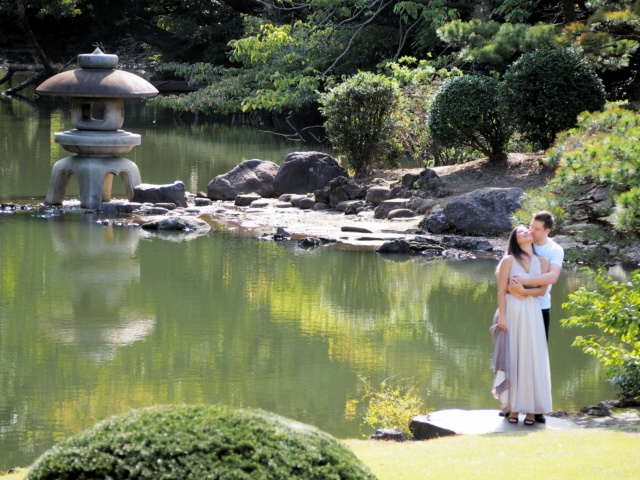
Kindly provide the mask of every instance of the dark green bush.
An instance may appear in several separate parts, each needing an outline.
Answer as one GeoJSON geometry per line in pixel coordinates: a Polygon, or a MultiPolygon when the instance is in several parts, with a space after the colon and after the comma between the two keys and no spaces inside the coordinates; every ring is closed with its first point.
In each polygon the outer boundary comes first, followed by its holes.
{"type": "Polygon", "coordinates": [[[638,358],[626,360],[620,367],[617,373],[610,378],[610,381],[617,391],[620,398],[623,399],[640,397],[640,359],[638,358]]]}
{"type": "Polygon", "coordinates": [[[509,117],[518,131],[537,148],[546,149],[553,141],[557,133],[575,126],[577,117],[581,112],[603,110],[605,103],[605,90],[602,82],[587,61],[575,51],[570,49],[540,49],[523,55],[510,67],[505,75],[502,93],[509,117]]]}
{"type": "Polygon", "coordinates": [[[242,410],[219,406],[166,406],[138,410],[103,421],[90,429],[59,444],[43,454],[29,470],[28,480],[101,479],[198,479],[371,479],[375,478],[348,449],[331,436],[313,427],[259,410],[242,410]]]}
{"type": "Polygon", "coordinates": [[[400,108],[402,98],[397,81],[386,77],[368,72],[360,72],[320,97],[321,111],[325,119],[324,124],[333,147],[346,159],[357,175],[367,173],[373,166],[392,167],[396,165],[401,149],[397,139],[400,126],[400,108]]]}
{"type": "Polygon", "coordinates": [[[510,127],[502,120],[503,116],[498,100],[499,83],[494,78],[474,75],[467,75],[449,79],[442,86],[436,95],[430,109],[428,119],[428,127],[434,141],[444,147],[468,147],[479,151],[493,160],[500,160],[504,158],[505,148],[511,135],[510,127]]]}

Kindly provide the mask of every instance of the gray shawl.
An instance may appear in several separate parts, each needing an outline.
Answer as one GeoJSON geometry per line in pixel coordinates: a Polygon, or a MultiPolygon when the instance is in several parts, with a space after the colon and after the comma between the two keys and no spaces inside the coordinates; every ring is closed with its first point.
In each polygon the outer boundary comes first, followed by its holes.
{"type": "Polygon", "coordinates": [[[510,388],[509,355],[508,330],[501,330],[498,326],[498,311],[496,311],[490,331],[493,337],[494,343],[494,352],[492,364],[492,368],[494,373],[494,383],[492,393],[496,399],[500,399],[500,395],[510,388]]]}

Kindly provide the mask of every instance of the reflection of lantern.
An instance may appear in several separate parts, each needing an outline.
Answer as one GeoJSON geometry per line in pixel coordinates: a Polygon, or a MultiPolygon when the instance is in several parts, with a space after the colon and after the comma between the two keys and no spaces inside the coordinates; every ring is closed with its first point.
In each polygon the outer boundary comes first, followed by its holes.
{"type": "MultiPolygon", "coordinates": [[[[118,348],[144,339],[154,331],[156,321],[154,316],[130,303],[124,293],[140,283],[140,265],[135,253],[140,240],[140,229],[105,227],[94,222],[71,221],[66,216],[55,216],[48,219],[51,235],[56,254],[54,258],[56,274],[69,279],[59,293],[53,307],[40,318],[38,323],[57,341],[66,345],[73,345],[81,354],[95,361],[112,360],[118,348]]],[[[89,219],[96,219],[98,214],[88,214],[89,219]]]]}
{"type": "Polygon", "coordinates": [[[43,95],[72,97],[72,121],[75,129],[55,134],[53,140],[68,151],[78,155],[61,159],[54,165],[45,204],[62,204],[71,175],[77,174],[79,185],[81,206],[87,208],[97,208],[102,201],[110,201],[113,176],[118,175],[123,179],[129,200],[133,199],[134,187],[141,183],[139,169],[134,162],[119,156],[128,152],[141,143],[140,136],[121,130],[124,120],[124,98],[152,97],[158,94],[157,89],[139,76],[116,69],[118,59],[117,55],[107,55],[97,49],[91,54],[78,54],[78,64],[81,68],[61,73],[48,79],[37,88],[36,92],[43,95]]]}

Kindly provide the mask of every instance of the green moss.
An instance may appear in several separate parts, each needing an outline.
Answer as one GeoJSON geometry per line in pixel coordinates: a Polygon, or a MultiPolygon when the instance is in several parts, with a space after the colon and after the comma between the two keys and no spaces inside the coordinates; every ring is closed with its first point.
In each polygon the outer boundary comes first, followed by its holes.
{"type": "Polygon", "coordinates": [[[306,479],[371,479],[375,478],[355,457],[349,450],[331,436],[313,427],[259,410],[242,410],[221,406],[165,406],[133,411],[127,414],[108,419],[50,449],[37,460],[29,471],[28,480],[61,479],[129,478],[150,479],[306,479]]]}

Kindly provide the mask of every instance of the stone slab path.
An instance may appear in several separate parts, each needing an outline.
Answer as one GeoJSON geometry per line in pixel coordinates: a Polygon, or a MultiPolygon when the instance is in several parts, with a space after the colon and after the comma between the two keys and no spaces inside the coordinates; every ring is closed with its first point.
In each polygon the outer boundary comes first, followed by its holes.
{"type": "Polygon", "coordinates": [[[470,410],[450,409],[432,412],[428,414],[414,417],[411,423],[412,432],[417,440],[423,440],[445,436],[468,434],[480,434],[526,432],[549,429],[554,430],[560,430],[580,427],[573,422],[569,420],[545,416],[546,424],[536,423],[532,426],[524,426],[524,414],[520,414],[518,424],[511,424],[503,417],[499,416],[499,410],[470,410]]]}

